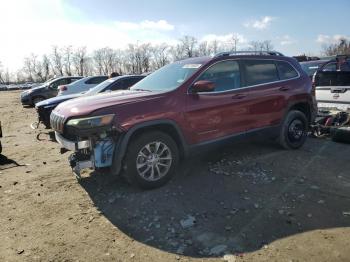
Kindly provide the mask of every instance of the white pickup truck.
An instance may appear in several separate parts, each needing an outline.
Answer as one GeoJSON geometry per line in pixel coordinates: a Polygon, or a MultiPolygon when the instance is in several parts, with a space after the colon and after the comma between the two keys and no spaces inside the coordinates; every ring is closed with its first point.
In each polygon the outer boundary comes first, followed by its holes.
{"type": "Polygon", "coordinates": [[[314,74],[313,83],[315,88],[316,94],[316,98],[319,109],[334,109],[342,111],[350,111],[350,71],[319,71],[314,74]]]}

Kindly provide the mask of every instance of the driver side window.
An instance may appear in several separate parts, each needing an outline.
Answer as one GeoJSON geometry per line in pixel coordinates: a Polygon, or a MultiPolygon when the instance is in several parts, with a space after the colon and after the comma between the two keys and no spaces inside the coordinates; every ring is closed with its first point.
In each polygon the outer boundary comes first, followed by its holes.
{"type": "Polygon", "coordinates": [[[214,92],[226,91],[242,87],[241,86],[239,64],[237,61],[229,60],[230,61],[225,61],[215,64],[205,71],[197,80],[198,81],[204,80],[213,82],[215,84],[215,88],[214,92]]]}
{"type": "Polygon", "coordinates": [[[58,87],[58,86],[67,84],[67,83],[66,79],[61,79],[59,80],[58,80],[52,83],[50,86],[51,89],[57,89],[58,87]]]}

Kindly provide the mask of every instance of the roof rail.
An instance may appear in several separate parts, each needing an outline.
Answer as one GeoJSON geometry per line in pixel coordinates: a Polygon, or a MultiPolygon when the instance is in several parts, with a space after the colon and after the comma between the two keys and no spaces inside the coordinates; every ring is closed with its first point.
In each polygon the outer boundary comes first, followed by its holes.
{"type": "Polygon", "coordinates": [[[216,57],[226,56],[241,55],[268,55],[281,56],[285,56],[281,53],[276,51],[231,51],[227,52],[221,52],[213,56],[216,57]]]}

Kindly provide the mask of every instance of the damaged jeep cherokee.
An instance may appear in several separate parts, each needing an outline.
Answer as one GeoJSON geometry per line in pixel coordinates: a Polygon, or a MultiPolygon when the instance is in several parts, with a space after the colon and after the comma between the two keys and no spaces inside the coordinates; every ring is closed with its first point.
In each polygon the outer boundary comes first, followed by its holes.
{"type": "Polygon", "coordinates": [[[199,152],[211,145],[221,145],[230,141],[249,138],[254,134],[276,138],[283,147],[289,149],[297,149],[304,144],[309,125],[313,121],[316,111],[314,93],[310,79],[296,60],[276,52],[227,52],[211,57],[192,58],[167,65],[148,76],[136,84],[129,90],[80,98],[62,103],[52,113],[50,119],[57,140],[62,146],[62,151],[68,150],[75,151],[69,158],[74,173],[79,177],[81,169],[88,168],[98,169],[108,167],[113,174],[123,174],[128,181],[143,188],[153,188],[161,186],[171,179],[180,158],[195,152],[199,152]]]}

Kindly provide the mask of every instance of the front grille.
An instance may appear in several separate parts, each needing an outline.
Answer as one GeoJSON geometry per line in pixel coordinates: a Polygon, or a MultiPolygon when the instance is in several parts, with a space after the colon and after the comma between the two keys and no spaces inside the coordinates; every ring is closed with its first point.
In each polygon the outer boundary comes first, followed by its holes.
{"type": "Polygon", "coordinates": [[[52,129],[61,133],[63,132],[64,124],[65,120],[64,116],[59,115],[53,112],[52,112],[50,116],[50,121],[52,129]]]}

